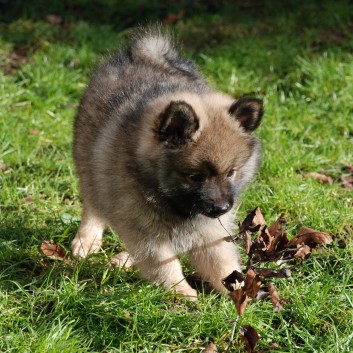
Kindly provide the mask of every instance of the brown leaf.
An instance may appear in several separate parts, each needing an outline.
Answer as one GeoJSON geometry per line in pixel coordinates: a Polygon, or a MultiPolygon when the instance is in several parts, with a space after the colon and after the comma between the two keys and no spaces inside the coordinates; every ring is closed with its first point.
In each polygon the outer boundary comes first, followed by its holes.
{"type": "Polygon", "coordinates": [[[34,129],[30,129],[28,132],[29,135],[37,135],[41,133],[41,131],[34,129]]]}
{"type": "Polygon", "coordinates": [[[244,239],[246,254],[249,254],[251,249],[252,241],[251,232],[249,230],[245,230],[244,235],[244,239]]]}
{"type": "Polygon", "coordinates": [[[249,269],[246,274],[243,290],[249,297],[256,298],[259,290],[261,286],[262,282],[260,279],[259,275],[258,275],[251,269],[249,269]]]}
{"type": "Polygon", "coordinates": [[[0,160],[0,171],[6,171],[10,169],[10,167],[8,165],[4,164],[2,160],[0,160]]]}
{"type": "Polygon", "coordinates": [[[317,244],[331,244],[332,242],[332,238],[328,233],[324,232],[321,232],[304,226],[300,228],[299,233],[296,237],[287,243],[286,248],[294,247],[298,245],[304,244],[314,248],[317,244]]]}
{"type": "Polygon", "coordinates": [[[288,239],[286,235],[286,227],[285,229],[286,220],[283,218],[279,217],[276,222],[271,225],[268,229],[269,235],[270,233],[273,238],[273,240],[268,250],[267,255],[270,258],[274,256],[276,252],[281,251],[285,248],[285,244],[288,243],[288,239]]]}
{"type": "Polygon", "coordinates": [[[307,173],[303,173],[304,177],[312,178],[322,182],[325,184],[331,185],[333,182],[332,178],[328,176],[324,173],[313,172],[309,172],[307,173]]]}
{"type": "Polygon", "coordinates": [[[241,316],[243,315],[249,299],[248,295],[242,290],[244,289],[239,289],[229,293],[229,295],[233,301],[240,317],[241,316]]]}
{"type": "Polygon", "coordinates": [[[273,306],[275,311],[280,311],[284,310],[283,306],[281,305],[280,300],[278,293],[275,288],[273,284],[271,282],[268,286],[269,292],[273,306]]]}
{"type": "Polygon", "coordinates": [[[287,268],[279,271],[277,272],[267,268],[257,268],[253,270],[261,277],[266,278],[287,278],[291,277],[291,273],[290,269],[287,268]]]}
{"type": "Polygon", "coordinates": [[[280,346],[276,343],[273,343],[271,344],[267,347],[263,349],[257,351],[257,353],[265,353],[278,348],[280,346]]]}
{"type": "Polygon", "coordinates": [[[342,175],[340,178],[343,187],[350,190],[353,189],[353,175],[342,175]]]}
{"type": "Polygon", "coordinates": [[[259,340],[259,336],[257,332],[252,326],[248,325],[241,327],[239,331],[243,338],[244,343],[249,353],[253,353],[256,346],[259,340]]]}
{"type": "Polygon", "coordinates": [[[64,249],[58,245],[57,244],[53,244],[49,241],[48,240],[44,240],[41,245],[41,249],[42,251],[46,256],[54,258],[61,261],[68,260],[67,258],[66,260],[66,253],[64,249]]]}
{"type": "Polygon", "coordinates": [[[300,258],[304,260],[308,258],[310,256],[311,252],[311,247],[307,245],[303,244],[305,245],[299,246],[298,250],[294,253],[294,258],[300,258]]]}
{"type": "Polygon", "coordinates": [[[223,285],[231,292],[238,289],[244,285],[244,278],[243,274],[235,270],[232,273],[222,280],[223,285]]]}
{"type": "Polygon", "coordinates": [[[218,349],[217,348],[212,341],[205,349],[203,352],[204,353],[218,353],[218,349]]]}
{"type": "Polygon", "coordinates": [[[35,198],[31,196],[29,196],[22,198],[21,201],[26,202],[31,202],[35,201],[35,198]]]}
{"type": "Polygon", "coordinates": [[[239,225],[240,231],[240,232],[244,232],[247,230],[253,233],[259,230],[261,226],[267,225],[259,207],[256,207],[254,210],[249,213],[243,222],[239,225]]]}
{"type": "Polygon", "coordinates": [[[183,17],[185,13],[185,9],[180,9],[180,11],[176,14],[168,14],[164,20],[164,23],[169,24],[173,24],[177,22],[183,17]]]}
{"type": "Polygon", "coordinates": [[[46,21],[53,25],[59,25],[63,23],[64,22],[63,18],[57,15],[51,14],[50,14],[45,17],[45,19],[46,21]]]}
{"type": "Polygon", "coordinates": [[[348,173],[352,173],[353,175],[353,165],[351,166],[345,166],[344,165],[343,170],[348,173]]]}

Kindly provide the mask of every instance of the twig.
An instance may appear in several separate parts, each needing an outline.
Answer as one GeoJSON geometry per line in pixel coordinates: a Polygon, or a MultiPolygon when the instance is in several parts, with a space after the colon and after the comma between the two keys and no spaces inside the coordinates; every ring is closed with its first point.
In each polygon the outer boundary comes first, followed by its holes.
{"type": "Polygon", "coordinates": [[[233,341],[234,339],[236,327],[239,319],[239,315],[237,314],[235,321],[233,323],[232,331],[229,343],[227,349],[226,348],[225,353],[229,352],[229,350],[232,346],[233,341]]]}

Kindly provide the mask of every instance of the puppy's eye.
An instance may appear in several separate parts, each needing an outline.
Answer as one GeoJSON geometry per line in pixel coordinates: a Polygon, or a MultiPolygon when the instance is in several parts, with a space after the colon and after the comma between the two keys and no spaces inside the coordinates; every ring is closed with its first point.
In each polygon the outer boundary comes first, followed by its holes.
{"type": "Polygon", "coordinates": [[[236,169],[231,169],[227,174],[227,178],[233,178],[231,177],[235,176],[236,171],[234,170],[236,169]]]}
{"type": "Polygon", "coordinates": [[[191,181],[196,182],[203,182],[205,179],[205,175],[201,173],[194,173],[196,174],[192,174],[188,175],[188,177],[191,181]]]}

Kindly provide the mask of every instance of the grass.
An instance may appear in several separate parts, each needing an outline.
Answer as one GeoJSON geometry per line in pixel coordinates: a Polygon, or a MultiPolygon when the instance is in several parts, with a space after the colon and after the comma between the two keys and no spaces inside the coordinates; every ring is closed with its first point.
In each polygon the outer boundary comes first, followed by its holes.
{"type": "MultiPolygon", "coordinates": [[[[48,7],[40,2],[24,5],[17,1],[0,3],[0,157],[2,161],[0,177],[0,352],[200,352],[211,339],[222,351],[229,341],[235,308],[228,298],[203,291],[197,304],[176,300],[170,292],[145,282],[137,273],[108,269],[107,262],[122,246],[114,232],[107,232],[103,251],[81,263],[47,262],[40,250],[41,241],[48,239],[68,249],[79,223],[80,201],[71,155],[72,123],[79,98],[87,82],[91,68],[100,57],[120,46],[131,28],[141,21],[141,14],[131,1],[126,1],[126,13],[111,2],[94,1],[87,4],[84,0],[73,2],[52,2],[48,7]],[[50,12],[65,17],[64,25],[54,25],[44,19],[50,12]]],[[[255,326],[261,337],[260,349],[276,341],[279,352],[353,352],[353,266],[352,255],[353,193],[339,184],[342,167],[353,164],[353,72],[352,5],[350,1],[268,2],[196,2],[190,9],[183,2],[170,8],[158,1],[144,2],[138,2],[151,20],[162,20],[170,11],[178,12],[183,5],[187,8],[186,15],[172,27],[186,45],[186,54],[195,60],[214,86],[236,96],[250,94],[265,98],[266,115],[258,134],[262,139],[264,152],[262,167],[256,180],[243,196],[239,217],[243,218],[247,210],[259,205],[270,223],[283,213],[288,222],[289,233],[293,236],[301,224],[339,235],[343,240],[315,254],[303,264],[294,268],[292,279],[274,281],[281,296],[286,301],[285,312],[274,312],[270,301],[251,302],[239,324],[255,326]],[[325,185],[316,180],[303,178],[301,173],[323,170],[334,178],[333,185],[325,185]]],[[[241,352],[243,346],[237,334],[232,351],[241,352]]]]}

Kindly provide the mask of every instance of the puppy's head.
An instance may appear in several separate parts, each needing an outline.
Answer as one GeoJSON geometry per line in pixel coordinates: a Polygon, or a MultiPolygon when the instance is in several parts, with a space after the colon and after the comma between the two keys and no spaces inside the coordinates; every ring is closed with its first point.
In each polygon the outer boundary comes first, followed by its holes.
{"type": "Polygon", "coordinates": [[[219,94],[209,94],[199,97],[182,97],[170,100],[158,115],[154,123],[154,139],[157,152],[151,153],[154,164],[156,183],[159,195],[165,202],[165,206],[181,216],[190,217],[200,213],[209,217],[216,218],[229,211],[242,190],[256,172],[260,155],[260,144],[258,140],[252,133],[259,125],[263,114],[262,101],[254,98],[243,98],[234,102],[227,96],[219,94]]]}

